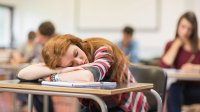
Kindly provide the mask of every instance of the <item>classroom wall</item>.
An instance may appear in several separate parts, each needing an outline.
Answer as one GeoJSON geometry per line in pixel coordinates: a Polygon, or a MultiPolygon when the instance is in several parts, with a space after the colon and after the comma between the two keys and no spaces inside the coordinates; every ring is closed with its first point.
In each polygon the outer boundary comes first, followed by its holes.
{"type": "MultiPolygon", "coordinates": [[[[114,42],[121,38],[121,31],[110,31],[106,32],[100,31],[88,31],[86,32],[77,30],[75,24],[75,0],[0,0],[0,4],[4,4],[14,6],[15,10],[14,21],[14,28],[15,46],[19,46],[23,42],[26,40],[27,33],[31,30],[37,30],[38,25],[43,21],[48,20],[52,21],[55,25],[57,29],[57,32],[61,34],[66,33],[71,33],[83,38],[87,37],[96,36],[104,37],[114,42]]],[[[160,22],[159,29],[155,31],[140,31],[136,32],[135,36],[138,41],[140,45],[140,51],[139,56],[144,59],[149,59],[155,57],[159,57],[162,53],[166,42],[174,38],[175,31],[176,25],[178,19],[182,13],[188,10],[193,10],[197,15],[200,21],[200,0],[160,0],[161,5],[160,6],[160,22]]]]}

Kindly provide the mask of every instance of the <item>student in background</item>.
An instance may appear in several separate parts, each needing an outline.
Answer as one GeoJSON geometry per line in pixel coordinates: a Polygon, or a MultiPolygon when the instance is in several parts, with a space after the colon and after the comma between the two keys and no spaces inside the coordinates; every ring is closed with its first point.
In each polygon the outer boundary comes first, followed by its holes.
{"type": "Polygon", "coordinates": [[[29,32],[28,37],[28,38],[27,42],[22,45],[19,49],[13,49],[10,55],[9,62],[7,63],[12,64],[21,64],[26,62],[28,56],[32,53],[33,49],[33,46],[34,40],[36,36],[34,32],[33,31],[29,32]]]}
{"type": "MultiPolygon", "coordinates": [[[[125,55],[121,51],[118,47],[111,42],[107,40],[100,38],[91,38],[84,40],[81,39],[72,35],[68,34],[69,35],[61,35],[53,38],[48,41],[45,45],[42,51],[42,55],[45,63],[35,64],[29,66],[19,71],[18,77],[28,80],[33,80],[41,78],[45,80],[56,81],[78,81],[83,82],[104,81],[108,81],[127,84],[136,82],[133,76],[129,70],[129,62],[125,55]],[[37,71],[37,74],[34,72],[37,71]]],[[[140,92],[133,92],[112,96],[106,97],[102,97],[105,101],[108,107],[109,112],[142,112],[147,111],[148,106],[147,104],[146,97],[140,92]]],[[[87,104],[85,101],[84,105],[90,109],[83,112],[99,112],[100,107],[90,100],[87,104]]]]}
{"type": "Polygon", "coordinates": [[[12,49],[12,50],[9,57],[8,63],[11,64],[15,65],[25,63],[25,60],[17,49],[12,49]]]}
{"type": "Polygon", "coordinates": [[[126,26],[123,30],[123,37],[121,41],[117,42],[117,46],[122,50],[129,59],[130,62],[137,63],[139,62],[138,53],[138,45],[137,41],[133,38],[134,30],[134,29],[128,26],[126,26]]]}
{"type": "Polygon", "coordinates": [[[27,62],[41,62],[43,61],[41,56],[41,52],[44,45],[47,40],[54,36],[55,36],[55,28],[53,24],[49,21],[48,21],[41,23],[39,27],[37,32],[36,33],[36,39],[35,39],[33,52],[31,53],[27,59],[27,62]]]}
{"type": "MultiPolygon", "coordinates": [[[[178,22],[176,32],[175,39],[172,41],[168,42],[166,46],[165,51],[160,61],[161,67],[166,68],[171,68],[180,69],[186,71],[200,72],[200,40],[198,37],[198,26],[196,17],[194,13],[192,12],[185,12],[180,18],[178,22]]],[[[182,81],[178,81],[174,83],[173,83],[170,88],[168,92],[167,104],[167,108],[168,112],[181,112],[181,108],[182,104],[185,104],[200,103],[200,82],[182,81]]]]}
{"type": "Polygon", "coordinates": [[[27,59],[32,52],[34,48],[34,41],[36,37],[36,36],[35,32],[31,31],[30,31],[28,35],[28,39],[27,42],[22,45],[22,48],[21,46],[19,50],[22,56],[26,61],[27,59]]]}
{"type": "Polygon", "coordinates": [[[35,32],[31,31],[30,33],[29,31],[28,38],[27,42],[23,44],[24,45],[17,50],[17,49],[12,50],[11,55],[10,53],[10,58],[8,63],[11,64],[21,64],[26,62],[27,60],[27,59],[32,52],[33,50],[33,46],[34,40],[36,36],[35,37],[35,32]]]}

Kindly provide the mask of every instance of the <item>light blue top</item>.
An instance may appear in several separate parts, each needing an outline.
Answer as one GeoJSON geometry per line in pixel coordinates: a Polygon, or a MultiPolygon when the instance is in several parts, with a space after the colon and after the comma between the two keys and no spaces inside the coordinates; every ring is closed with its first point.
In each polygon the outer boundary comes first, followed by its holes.
{"type": "Polygon", "coordinates": [[[127,47],[122,49],[122,42],[120,41],[115,44],[124,52],[126,56],[128,56],[130,62],[134,63],[138,63],[139,62],[138,51],[138,42],[134,40],[134,41],[131,42],[127,47]]]}

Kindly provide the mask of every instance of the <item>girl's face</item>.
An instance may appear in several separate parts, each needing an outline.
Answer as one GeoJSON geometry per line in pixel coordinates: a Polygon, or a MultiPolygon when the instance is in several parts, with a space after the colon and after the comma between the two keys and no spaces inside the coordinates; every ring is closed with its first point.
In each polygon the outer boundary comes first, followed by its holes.
{"type": "Polygon", "coordinates": [[[183,18],[180,22],[180,23],[178,27],[178,34],[181,39],[186,40],[184,39],[189,39],[192,33],[192,29],[193,31],[192,26],[192,25],[187,19],[183,18]]]}
{"type": "Polygon", "coordinates": [[[65,54],[61,57],[61,65],[59,66],[64,67],[70,67],[82,65],[88,63],[89,63],[88,59],[86,55],[83,51],[84,50],[81,50],[78,46],[74,45],[70,45],[68,49],[65,54]]]}

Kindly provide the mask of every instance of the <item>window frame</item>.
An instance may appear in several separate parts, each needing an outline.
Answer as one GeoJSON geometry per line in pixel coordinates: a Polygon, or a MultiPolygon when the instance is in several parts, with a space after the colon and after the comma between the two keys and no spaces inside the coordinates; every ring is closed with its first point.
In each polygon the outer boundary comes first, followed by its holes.
{"type": "Polygon", "coordinates": [[[9,25],[10,33],[10,38],[9,36],[10,40],[9,45],[8,47],[4,46],[5,47],[1,46],[0,47],[1,48],[14,48],[14,41],[13,28],[13,23],[14,11],[14,7],[12,6],[1,4],[0,3],[0,7],[9,9],[10,13],[10,27],[9,25]]]}

